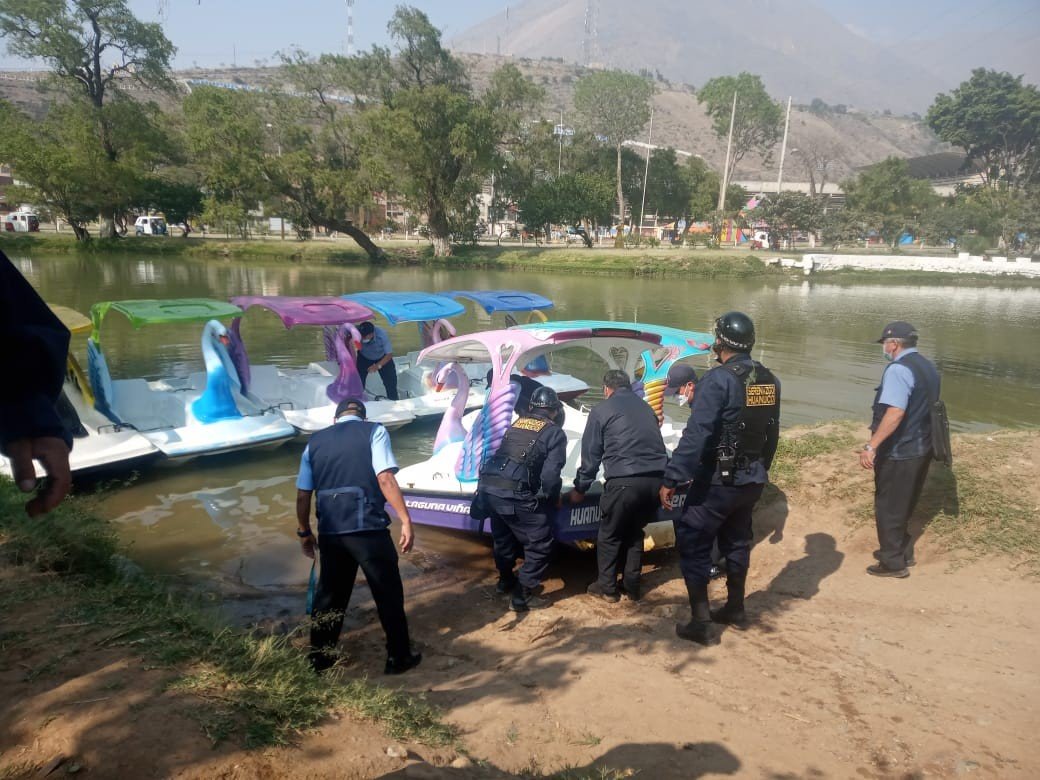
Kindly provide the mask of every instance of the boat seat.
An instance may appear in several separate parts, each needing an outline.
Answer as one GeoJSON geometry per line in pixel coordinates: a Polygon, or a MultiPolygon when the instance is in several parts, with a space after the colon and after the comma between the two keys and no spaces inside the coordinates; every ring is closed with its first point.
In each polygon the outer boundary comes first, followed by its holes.
{"type": "Polygon", "coordinates": [[[274,404],[287,400],[284,396],[285,386],[287,380],[280,375],[277,367],[268,365],[250,365],[249,393],[265,402],[274,404]]]}
{"type": "Polygon", "coordinates": [[[185,400],[182,394],[152,390],[144,379],[136,379],[118,380],[113,382],[113,409],[120,419],[143,431],[184,426],[186,421],[185,400]]]}

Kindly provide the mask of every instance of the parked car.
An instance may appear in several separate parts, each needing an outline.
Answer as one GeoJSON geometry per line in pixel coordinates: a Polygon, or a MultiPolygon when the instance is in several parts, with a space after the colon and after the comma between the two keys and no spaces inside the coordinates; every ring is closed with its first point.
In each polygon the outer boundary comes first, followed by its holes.
{"type": "Polygon", "coordinates": [[[135,222],[135,231],[137,236],[148,235],[167,235],[168,231],[167,225],[165,221],[162,217],[154,216],[139,216],[135,222]]]}
{"type": "Polygon", "coordinates": [[[3,219],[3,229],[8,232],[39,232],[39,219],[37,215],[33,213],[24,211],[18,211],[6,215],[3,219]]]}

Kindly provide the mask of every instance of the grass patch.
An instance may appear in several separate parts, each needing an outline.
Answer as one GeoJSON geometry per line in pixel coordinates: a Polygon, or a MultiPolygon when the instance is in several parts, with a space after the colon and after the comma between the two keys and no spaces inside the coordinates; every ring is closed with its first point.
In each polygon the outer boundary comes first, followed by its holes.
{"type": "MultiPolygon", "coordinates": [[[[70,499],[44,520],[29,520],[22,511],[23,498],[9,480],[0,479],[0,554],[9,561],[42,576],[19,576],[0,579],[0,609],[15,602],[34,601],[60,604],[62,622],[87,622],[92,630],[88,636],[67,641],[89,641],[92,647],[121,647],[175,673],[169,687],[194,695],[197,706],[192,714],[214,743],[236,735],[249,747],[291,743],[299,733],[319,723],[332,710],[343,709],[383,725],[392,737],[438,745],[453,744],[457,735],[424,700],[365,681],[314,676],[302,651],[292,645],[292,636],[259,636],[226,627],[191,598],[171,592],[159,580],[146,574],[130,574],[120,565],[116,540],[110,525],[90,512],[88,501],[70,499]]],[[[69,653],[42,663],[30,673],[37,676],[53,672],[69,653]]]]}
{"type": "Polygon", "coordinates": [[[792,435],[788,431],[781,434],[777,452],[770,473],[770,480],[783,490],[795,489],[800,484],[805,468],[810,461],[843,450],[853,450],[857,441],[855,423],[842,421],[827,423],[792,435]]]}

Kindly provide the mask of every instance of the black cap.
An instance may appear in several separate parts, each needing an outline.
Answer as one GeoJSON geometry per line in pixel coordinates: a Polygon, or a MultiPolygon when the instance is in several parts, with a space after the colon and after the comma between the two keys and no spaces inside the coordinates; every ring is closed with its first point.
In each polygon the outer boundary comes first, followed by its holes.
{"type": "Polygon", "coordinates": [[[916,340],[919,334],[913,325],[904,321],[896,321],[888,324],[884,329],[882,334],[876,343],[882,343],[888,339],[899,339],[916,340]]]}
{"type": "Polygon", "coordinates": [[[697,376],[693,367],[683,363],[674,363],[668,371],[666,388],[664,392],[665,396],[675,395],[679,388],[691,382],[697,383],[697,376]]]}
{"type": "Polygon", "coordinates": [[[358,330],[361,335],[364,336],[370,335],[374,333],[375,328],[374,324],[370,321],[365,321],[358,326],[358,330]]]}
{"type": "Polygon", "coordinates": [[[363,401],[355,397],[348,397],[339,403],[336,410],[335,417],[337,419],[347,413],[351,413],[359,417],[363,420],[367,418],[367,411],[363,401]]]}

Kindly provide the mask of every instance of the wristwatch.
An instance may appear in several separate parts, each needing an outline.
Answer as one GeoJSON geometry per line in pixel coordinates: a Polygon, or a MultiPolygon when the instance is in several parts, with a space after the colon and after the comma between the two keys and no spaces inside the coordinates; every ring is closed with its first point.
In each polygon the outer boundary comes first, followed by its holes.
{"type": "Polygon", "coordinates": [[[296,533],[299,538],[304,539],[312,536],[312,531],[309,529],[305,531],[302,531],[298,529],[296,533]]]}
{"type": "Polygon", "coordinates": [[[874,452],[875,448],[868,442],[863,447],[863,451],[870,452],[874,452]]]}

